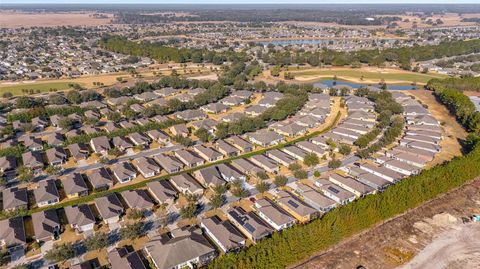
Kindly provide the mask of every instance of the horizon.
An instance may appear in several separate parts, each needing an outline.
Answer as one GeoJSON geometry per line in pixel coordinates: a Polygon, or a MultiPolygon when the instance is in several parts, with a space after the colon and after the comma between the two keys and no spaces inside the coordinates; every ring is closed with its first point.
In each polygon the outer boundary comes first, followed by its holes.
{"type": "Polygon", "coordinates": [[[289,0],[262,0],[258,1],[252,0],[246,0],[242,1],[234,0],[207,0],[203,1],[185,0],[169,0],[165,1],[151,0],[144,0],[140,1],[130,0],[86,0],[88,1],[75,0],[66,2],[62,0],[49,0],[45,1],[39,0],[8,0],[0,3],[0,6],[5,5],[49,5],[53,4],[60,5],[91,5],[97,4],[101,5],[105,4],[114,5],[144,5],[148,4],[153,5],[233,5],[273,5],[277,4],[288,5],[342,5],[346,4],[369,5],[420,5],[424,4],[435,5],[443,5],[480,4],[477,0],[465,0],[461,2],[453,3],[451,1],[443,0],[425,0],[421,1],[409,0],[341,0],[333,1],[311,0],[303,0],[299,1],[289,0]]]}

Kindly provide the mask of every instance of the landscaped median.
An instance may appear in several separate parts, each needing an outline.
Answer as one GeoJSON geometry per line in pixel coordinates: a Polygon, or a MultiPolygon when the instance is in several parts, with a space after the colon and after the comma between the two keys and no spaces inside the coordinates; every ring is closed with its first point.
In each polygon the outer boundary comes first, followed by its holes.
{"type": "Polygon", "coordinates": [[[207,268],[284,268],[308,258],[315,253],[329,248],[343,240],[379,223],[416,207],[440,195],[480,176],[480,145],[478,142],[476,147],[465,156],[457,157],[450,161],[424,171],[418,175],[407,178],[388,188],[384,192],[373,195],[366,196],[344,206],[340,207],[305,225],[296,225],[279,233],[275,233],[269,238],[262,240],[256,244],[244,249],[237,253],[233,253],[221,256],[209,264],[207,268]]]}
{"type": "MultiPolygon", "coordinates": [[[[14,215],[9,215],[8,218],[16,216],[27,216],[37,212],[53,209],[57,209],[69,206],[86,203],[90,202],[99,197],[105,196],[112,193],[116,193],[139,188],[145,187],[148,182],[167,179],[173,176],[185,173],[189,173],[211,166],[229,162],[236,159],[243,158],[247,158],[256,155],[262,154],[269,150],[282,148],[300,141],[309,139],[326,132],[336,126],[341,117],[341,113],[338,112],[333,121],[333,122],[321,130],[310,133],[287,142],[270,147],[225,159],[215,162],[209,163],[190,169],[178,172],[148,179],[140,182],[103,191],[93,192],[87,196],[59,203],[51,206],[33,209],[26,211],[21,211],[14,215]]],[[[5,216],[0,216],[0,219],[5,219],[5,216]]]]}

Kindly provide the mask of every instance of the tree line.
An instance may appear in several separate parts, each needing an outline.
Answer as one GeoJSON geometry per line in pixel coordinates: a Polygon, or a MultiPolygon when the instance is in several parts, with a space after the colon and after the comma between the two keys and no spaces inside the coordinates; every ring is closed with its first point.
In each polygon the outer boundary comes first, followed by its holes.
{"type": "Polygon", "coordinates": [[[426,88],[433,91],[438,100],[443,103],[462,125],[469,131],[479,134],[480,132],[480,112],[476,110],[475,106],[468,96],[464,95],[462,91],[463,90],[471,89],[466,85],[476,85],[480,80],[476,78],[450,78],[442,80],[434,79],[429,81],[426,88]]]}
{"type": "Polygon", "coordinates": [[[480,175],[480,146],[477,145],[471,152],[464,156],[456,158],[444,164],[438,165],[415,176],[411,176],[388,188],[384,192],[366,196],[344,206],[339,207],[325,214],[321,217],[305,225],[296,225],[281,232],[276,232],[270,237],[262,240],[256,244],[242,249],[238,252],[220,256],[208,265],[209,269],[228,268],[283,268],[307,258],[315,253],[329,248],[344,239],[360,232],[394,216],[400,214],[467,182],[474,179],[480,175]]]}
{"type": "Polygon", "coordinates": [[[178,48],[166,46],[162,44],[146,42],[147,41],[139,42],[129,41],[127,38],[118,36],[103,36],[97,43],[98,46],[104,49],[118,53],[142,57],[149,57],[161,63],[165,63],[171,61],[179,63],[193,62],[194,63],[212,63],[218,65],[220,65],[227,61],[234,61],[238,60],[247,61],[248,56],[244,53],[240,53],[232,51],[218,52],[204,49],[186,48],[178,48]]]}

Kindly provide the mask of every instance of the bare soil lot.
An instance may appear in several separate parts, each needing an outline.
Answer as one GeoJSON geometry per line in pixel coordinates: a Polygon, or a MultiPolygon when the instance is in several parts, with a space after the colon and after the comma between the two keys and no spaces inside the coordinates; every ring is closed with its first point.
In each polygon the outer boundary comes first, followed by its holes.
{"type": "Polygon", "coordinates": [[[480,242],[476,239],[480,230],[480,223],[462,224],[461,218],[480,212],[480,178],[479,178],[402,215],[380,224],[374,228],[348,239],[327,251],[319,253],[305,262],[290,268],[355,268],[360,265],[370,268],[395,268],[407,263],[406,268],[479,268],[480,242]],[[466,242],[467,238],[471,242],[466,242]]]}
{"type": "Polygon", "coordinates": [[[110,24],[114,14],[102,14],[109,18],[97,18],[92,15],[95,13],[88,12],[82,13],[78,12],[58,13],[32,13],[12,11],[0,11],[0,26],[8,28],[32,27],[45,26],[43,27],[63,26],[92,26],[110,24]]]}

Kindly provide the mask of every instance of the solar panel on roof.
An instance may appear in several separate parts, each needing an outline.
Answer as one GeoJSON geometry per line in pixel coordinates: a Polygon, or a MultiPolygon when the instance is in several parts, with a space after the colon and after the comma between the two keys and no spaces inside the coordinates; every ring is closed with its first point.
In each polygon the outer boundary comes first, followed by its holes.
{"type": "Polygon", "coordinates": [[[333,193],[338,194],[339,192],[339,190],[334,188],[330,186],[329,188],[328,186],[328,190],[332,191],[333,193]]]}
{"type": "Polygon", "coordinates": [[[245,223],[244,226],[248,231],[252,233],[255,232],[256,229],[250,224],[249,223],[245,223]]]}
{"type": "Polygon", "coordinates": [[[295,208],[298,208],[300,206],[292,200],[288,200],[288,202],[286,202],[295,208]]]}

